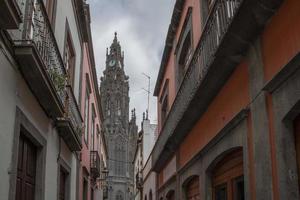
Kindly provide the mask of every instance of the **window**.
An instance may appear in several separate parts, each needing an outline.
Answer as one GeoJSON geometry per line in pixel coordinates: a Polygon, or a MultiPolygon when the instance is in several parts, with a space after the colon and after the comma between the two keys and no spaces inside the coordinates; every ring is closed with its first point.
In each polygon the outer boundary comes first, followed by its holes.
{"type": "Polygon", "coordinates": [[[171,191],[169,191],[166,196],[166,199],[169,200],[175,200],[175,191],[173,190],[171,191]]]}
{"type": "Polygon", "coordinates": [[[238,149],[225,156],[222,160],[218,162],[212,174],[213,194],[213,200],[245,200],[244,189],[243,166],[243,151],[240,149],[238,149]]]}
{"type": "Polygon", "coordinates": [[[120,116],[121,116],[121,105],[120,100],[117,100],[117,115],[120,116]]]}
{"type": "Polygon", "coordinates": [[[178,90],[180,86],[186,71],[189,65],[189,63],[192,57],[192,50],[193,52],[192,43],[192,10],[191,6],[188,10],[180,36],[178,43],[176,47],[176,52],[175,50],[176,58],[176,86],[177,90],[178,90]]]}
{"type": "Polygon", "coordinates": [[[83,196],[82,199],[84,200],[88,200],[88,183],[86,179],[84,179],[83,182],[83,194],[82,192],[83,196]]]}
{"type": "Polygon", "coordinates": [[[75,52],[73,44],[70,33],[67,26],[65,46],[64,53],[64,61],[65,67],[67,71],[68,79],[68,84],[72,86],[73,88],[74,84],[74,80],[75,66],[75,52]]]}
{"type": "Polygon", "coordinates": [[[89,88],[86,88],[85,103],[85,108],[84,115],[85,113],[84,117],[85,116],[84,118],[85,126],[84,139],[87,144],[88,144],[88,139],[89,123],[89,88]]]}
{"type": "Polygon", "coordinates": [[[65,200],[66,198],[66,187],[68,174],[66,170],[61,166],[60,168],[59,181],[59,200],[65,200]]]}
{"type": "Polygon", "coordinates": [[[57,4],[56,0],[47,0],[46,4],[46,8],[49,20],[51,24],[53,29],[54,29],[55,25],[55,21],[56,9],[56,2],[57,4]]]}
{"type": "MultiPolygon", "coordinates": [[[[106,105],[106,110],[107,116],[110,116],[111,112],[110,109],[111,111],[110,102],[111,101],[107,100],[106,105]]],[[[109,99],[109,98],[110,97],[106,98],[109,99]]]]}
{"type": "Polygon", "coordinates": [[[96,117],[94,105],[93,103],[92,108],[92,117],[91,132],[92,145],[91,149],[94,150],[95,150],[95,117],[96,117]]]}
{"type": "MultiPolygon", "coordinates": [[[[297,166],[298,172],[298,176],[300,176],[300,115],[295,119],[294,124],[294,132],[295,140],[296,154],[297,166]]],[[[298,182],[299,192],[300,190],[300,178],[298,178],[298,182]]]]}
{"type": "Polygon", "coordinates": [[[169,103],[168,100],[168,84],[169,80],[167,79],[164,86],[162,94],[160,99],[161,109],[161,125],[162,127],[166,119],[168,112],[169,103]]]}
{"type": "Polygon", "coordinates": [[[125,157],[126,155],[125,146],[121,138],[119,138],[116,140],[115,151],[115,159],[116,157],[115,166],[115,173],[118,175],[125,175],[125,157]]]}
{"type": "Polygon", "coordinates": [[[95,189],[91,188],[91,200],[94,200],[94,190],[95,189]]]}
{"type": "Polygon", "coordinates": [[[191,178],[193,179],[189,181],[186,187],[186,194],[187,200],[200,200],[199,182],[199,177],[198,176],[193,178],[191,178]]]}
{"type": "Polygon", "coordinates": [[[116,196],[116,200],[124,200],[123,195],[124,194],[120,191],[119,191],[116,196]]]}
{"type": "Polygon", "coordinates": [[[181,82],[188,67],[188,64],[191,59],[192,53],[191,38],[191,34],[189,31],[185,38],[183,44],[180,55],[179,54],[178,69],[178,81],[181,82]]]}

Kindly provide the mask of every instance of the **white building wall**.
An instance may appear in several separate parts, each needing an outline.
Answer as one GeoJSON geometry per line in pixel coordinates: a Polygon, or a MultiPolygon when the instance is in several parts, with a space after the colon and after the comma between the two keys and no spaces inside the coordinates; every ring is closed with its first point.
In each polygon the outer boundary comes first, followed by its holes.
{"type": "Polygon", "coordinates": [[[66,33],[66,25],[67,21],[70,29],[70,32],[74,47],[76,56],[76,62],[74,82],[74,94],[77,100],[78,103],[79,101],[79,94],[80,76],[82,56],[83,52],[82,51],[83,47],[82,47],[79,33],[80,33],[79,27],[75,15],[76,11],[75,10],[74,0],[57,0],[56,20],[55,23],[55,35],[61,55],[63,55],[66,33]]]}
{"type": "MultiPolygon", "coordinates": [[[[76,169],[76,165],[77,161],[75,156],[68,148],[61,138],[61,149],[60,147],[60,138],[55,128],[52,120],[48,118],[34,96],[20,73],[14,60],[6,50],[1,40],[0,43],[0,93],[0,141],[2,141],[0,147],[0,155],[1,159],[0,166],[0,176],[3,184],[0,187],[0,199],[8,199],[9,191],[10,173],[16,173],[11,171],[13,147],[13,141],[19,138],[14,138],[16,111],[17,106],[21,110],[31,123],[42,135],[47,142],[46,151],[45,180],[42,187],[44,188],[44,196],[45,200],[50,200],[57,199],[58,181],[58,162],[59,148],[61,157],[70,168],[70,199],[76,199],[76,178],[77,174],[76,169]]],[[[66,20],[68,20],[71,35],[76,53],[75,83],[74,92],[77,99],[79,98],[79,79],[82,56],[80,38],[74,14],[74,8],[72,4],[73,0],[64,1],[57,0],[57,11],[55,31],[56,39],[61,53],[63,56],[65,36],[66,20]]]]}
{"type": "Polygon", "coordinates": [[[143,121],[143,156],[143,165],[145,165],[149,157],[155,143],[155,135],[156,125],[154,124],[150,124],[150,120],[148,119],[147,119],[143,121]]]}
{"type": "Polygon", "coordinates": [[[2,183],[0,189],[0,199],[8,199],[9,185],[9,175],[11,172],[10,166],[12,154],[12,148],[14,132],[15,115],[16,97],[17,99],[16,92],[16,87],[17,83],[16,78],[16,71],[7,60],[2,51],[0,53],[0,90],[1,94],[0,103],[0,139],[1,143],[0,148],[0,155],[1,159],[0,166],[0,175],[2,183]]]}

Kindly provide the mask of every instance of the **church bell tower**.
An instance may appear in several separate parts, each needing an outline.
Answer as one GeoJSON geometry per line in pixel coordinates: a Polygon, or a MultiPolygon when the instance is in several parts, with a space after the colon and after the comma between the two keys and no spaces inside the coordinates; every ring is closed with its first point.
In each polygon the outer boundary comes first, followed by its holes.
{"type": "Polygon", "coordinates": [[[133,199],[132,195],[133,177],[133,166],[132,161],[136,143],[137,127],[135,121],[135,114],[132,113],[132,118],[129,122],[129,77],[125,74],[124,67],[124,54],[121,49],[116,32],[113,41],[109,49],[107,49],[106,56],[106,66],[102,76],[100,88],[102,109],[104,116],[104,124],[105,137],[108,150],[108,157],[109,155],[108,164],[109,171],[108,180],[108,192],[109,194],[108,199],[125,200],[129,200],[133,199]]]}

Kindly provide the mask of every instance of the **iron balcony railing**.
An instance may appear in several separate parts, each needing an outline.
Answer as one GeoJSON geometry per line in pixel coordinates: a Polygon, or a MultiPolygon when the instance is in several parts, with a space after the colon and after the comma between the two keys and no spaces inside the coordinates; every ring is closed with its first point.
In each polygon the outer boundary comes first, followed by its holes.
{"type": "MultiPolygon", "coordinates": [[[[14,43],[14,48],[26,47],[30,47],[34,50],[32,51],[24,53],[27,57],[31,52],[33,60],[37,60],[36,62],[38,66],[36,71],[42,71],[45,73],[26,76],[28,77],[29,85],[34,81],[38,80],[42,80],[47,84],[40,84],[49,86],[51,91],[47,93],[53,95],[59,104],[58,104],[62,111],[61,115],[50,116],[59,122],[68,122],[66,123],[60,123],[60,126],[67,126],[67,129],[61,129],[62,134],[67,141],[68,139],[72,147],[77,146],[74,149],[78,150],[81,143],[81,130],[83,121],[71,86],[67,85],[68,79],[67,72],[61,55],[58,46],[51,24],[49,20],[43,0],[17,0],[17,3],[22,14],[23,21],[18,30],[13,30],[9,31],[11,37],[14,43]],[[68,134],[72,134],[70,138],[68,134]]],[[[48,103],[41,92],[39,89],[36,93],[37,97],[46,104],[48,103]]],[[[24,69],[23,74],[29,73],[28,72],[35,67],[26,63],[28,66],[24,69]]],[[[38,88],[38,85],[30,85],[34,88],[38,88]]],[[[23,57],[18,60],[22,64],[23,57]]],[[[49,107],[50,110],[55,108],[49,107]]]]}
{"type": "Polygon", "coordinates": [[[67,85],[65,89],[66,94],[65,95],[65,119],[71,120],[70,121],[71,123],[73,127],[72,127],[76,133],[77,139],[81,141],[81,138],[83,126],[83,120],[81,116],[80,111],[75,98],[72,87],[69,85],[67,85]]]}
{"type": "Polygon", "coordinates": [[[91,151],[90,154],[90,162],[91,162],[90,164],[92,175],[95,179],[96,178],[100,177],[100,159],[98,151],[91,151]]]}
{"type": "Polygon", "coordinates": [[[23,22],[20,26],[19,30],[10,31],[13,40],[15,45],[19,46],[24,45],[34,45],[38,52],[39,56],[42,60],[49,79],[54,86],[62,104],[65,98],[65,85],[67,77],[67,73],[65,69],[64,65],[52,28],[51,24],[48,17],[44,4],[42,0],[17,0],[17,3],[21,11],[23,19],[23,22]]]}
{"type": "MultiPolygon", "coordinates": [[[[203,30],[202,34],[193,55],[179,88],[173,104],[170,110],[166,120],[162,128],[160,136],[157,142],[161,145],[165,145],[168,139],[174,132],[185,113],[188,109],[198,90],[205,78],[211,66],[215,59],[216,54],[228,29],[242,4],[243,0],[215,0],[209,11],[203,30]]],[[[159,149],[153,153],[158,156],[161,161],[167,158],[161,157],[162,153],[159,149]]],[[[155,161],[155,167],[158,162],[155,161]]]]}

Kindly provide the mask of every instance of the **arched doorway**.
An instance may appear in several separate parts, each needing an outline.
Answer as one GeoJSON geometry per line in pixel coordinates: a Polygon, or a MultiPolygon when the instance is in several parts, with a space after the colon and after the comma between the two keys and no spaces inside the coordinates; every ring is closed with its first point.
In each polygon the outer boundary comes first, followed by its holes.
{"type": "Polygon", "coordinates": [[[200,177],[196,176],[194,177],[190,180],[188,182],[186,185],[186,199],[189,200],[200,200],[199,179],[199,178],[200,177]]]}
{"type": "Polygon", "coordinates": [[[243,165],[243,154],[242,147],[233,151],[226,155],[217,163],[212,171],[212,176],[213,200],[245,200],[244,190],[244,186],[243,165]]]}

